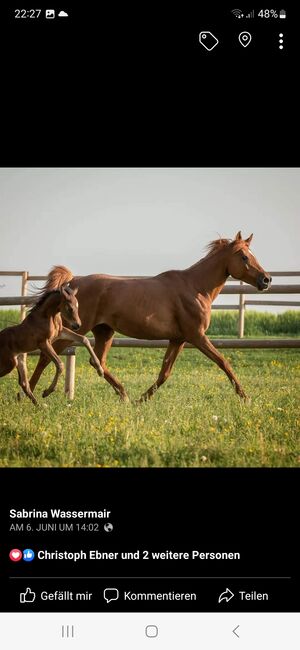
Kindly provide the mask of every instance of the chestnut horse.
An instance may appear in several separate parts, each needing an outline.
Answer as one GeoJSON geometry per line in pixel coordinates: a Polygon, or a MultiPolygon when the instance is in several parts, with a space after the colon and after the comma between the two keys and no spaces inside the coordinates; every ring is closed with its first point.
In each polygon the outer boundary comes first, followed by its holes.
{"type": "MultiPolygon", "coordinates": [[[[56,373],[53,381],[49,388],[44,391],[43,397],[47,396],[54,391],[59,377],[63,370],[63,364],[53,348],[52,343],[58,338],[67,340],[71,339],[83,343],[90,353],[93,364],[99,375],[103,376],[103,370],[95,354],[87,337],[77,334],[72,331],[80,329],[81,323],[78,312],[77,289],[72,289],[65,284],[56,290],[50,290],[52,277],[50,272],[45,288],[40,292],[39,299],[29,312],[23,322],[18,325],[6,328],[0,332],[0,377],[7,375],[16,367],[18,371],[19,385],[35,405],[37,402],[32,392],[28,381],[26,361],[24,353],[31,352],[39,348],[49,361],[53,361],[56,367],[56,373]],[[69,324],[72,330],[63,326],[62,319],[69,324]]],[[[59,275],[58,268],[53,272],[56,284],[59,275]]]]}
{"type": "MultiPolygon", "coordinates": [[[[95,274],[71,279],[70,286],[77,286],[82,324],[79,332],[83,334],[92,329],[95,339],[95,352],[104,370],[104,377],[112,386],[123,401],[129,399],[124,388],[117,378],[112,375],[106,364],[107,355],[112,344],[115,331],[131,337],[151,340],[168,339],[169,343],[158,378],[152,386],[141,396],[140,401],[148,400],[170,375],[173,365],[185,342],[189,342],[217,364],[226,373],[240,398],[246,398],[245,392],[227,361],[215,348],[205,333],[210,324],[211,306],[223,287],[229,275],[245,282],[262,291],[269,289],[271,277],[260,265],[249,248],[253,235],[244,240],[239,231],[234,240],[220,239],[209,243],[207,255],[189,268],[182,270],[171,270],[150,278],[132,278],[95,274]]],[[[42,372],[49,362],[43,351],[29,384],[33,391],[42,372]]],[[[65,341],[58,341],[54,345],[56,352],[61,353],[66,345],[65,341]]]]}

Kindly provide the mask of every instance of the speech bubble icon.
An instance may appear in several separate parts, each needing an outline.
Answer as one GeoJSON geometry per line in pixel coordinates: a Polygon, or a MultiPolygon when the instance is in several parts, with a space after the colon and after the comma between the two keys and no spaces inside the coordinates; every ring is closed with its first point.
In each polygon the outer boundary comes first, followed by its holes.
{"type": "Polygon", "coordinates": [[[114,588],[106,588],[103,593],[105,599],[107,603],[110,603],[112,601],[118,600],[119,596],[119,592],[118,589],[114,588]]]}

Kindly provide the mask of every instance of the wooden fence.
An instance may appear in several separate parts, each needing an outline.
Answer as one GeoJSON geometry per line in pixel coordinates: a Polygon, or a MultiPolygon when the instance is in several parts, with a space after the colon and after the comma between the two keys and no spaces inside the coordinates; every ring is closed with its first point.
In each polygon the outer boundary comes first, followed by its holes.
{"type": "MultiPolygon", "coordinates": [[[[258,290],[241,282],[237,285],[226,284],[220,294],[239,295],[239,304],[221,304],[213,305],[212,309],[231,310],[239,310],[238,329],[238,339],[213,339],[214,345],[218,348],[239,348],[243,349],[256,348],[300,348],[300,339],[244,339],[244,324],[246,305],[300,307],[300,301],[283,300],[267,300],[263,299],[247,300],[246,296],[254,294],[262,295],[258,290]]],[[[7,297],[0,298],[0,306],[21,305],[21,321],[26,317],[26,306],[34,303],[34,296],[28,296],[28,281],[45,281],[48,276],[31,275],[26,271],[15,272],[5,271],[0,272],[0,276],[21,276],[21,296],[7,297]]],[[[75,381],[75,354],[76,344],[64,350],[66,358],[65,392],[70,399],[74,399],[75,381]]],[[[120,338],[114,337],[113,346],[120,347],[143,348],[166,348],[169,341],[161,340],[152,341],[142,339],[120,338]]],[[[272,284],[267,294],[300,294],[300,284],[272,284]]],[[[291,271],[285,272],[270,272],[271,277],[300,277],[300,272],[291,271]]],[[[189,344],[185,344],[187,348],[194,347],[189,344]]],[[[229,278],[230,283],[235,280],[233,278],[229,278]]],[[[95,339],[90,339],[93,345],[95,339]]],[[[39,352],[34,352],[30,354],[39,354],[39,352]]]]}

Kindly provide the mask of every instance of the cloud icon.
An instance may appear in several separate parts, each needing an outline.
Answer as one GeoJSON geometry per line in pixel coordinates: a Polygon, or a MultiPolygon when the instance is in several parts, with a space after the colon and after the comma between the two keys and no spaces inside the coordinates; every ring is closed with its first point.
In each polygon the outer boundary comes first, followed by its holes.
{"type": "Polygon", "coordinates": [[[68,17],[68,13],[62,10],[58,13],[58,17],[68,17]]]}

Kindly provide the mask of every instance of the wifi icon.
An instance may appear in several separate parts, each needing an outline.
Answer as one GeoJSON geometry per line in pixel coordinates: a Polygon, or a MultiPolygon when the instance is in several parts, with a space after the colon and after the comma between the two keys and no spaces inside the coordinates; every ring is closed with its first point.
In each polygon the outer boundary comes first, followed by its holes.
{"type": "Polygon", "coordinates": [[[234,9],[230,12],[236,17],[239,18],[239,19],[244,17],[244,16],[243,12],[239,9],[234,9]]]}

